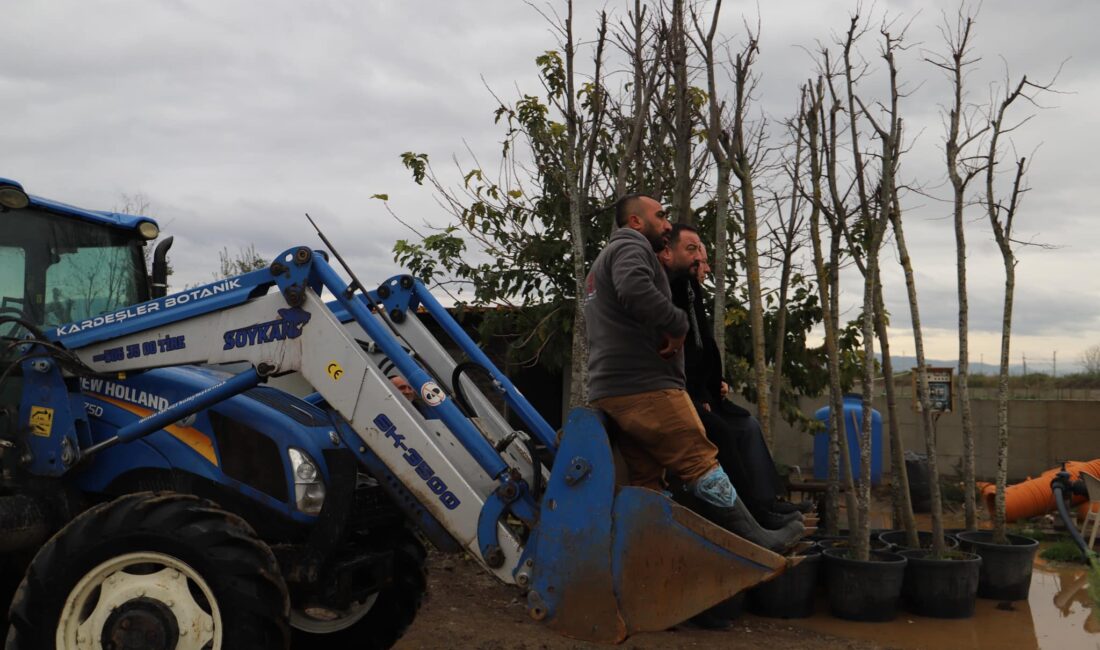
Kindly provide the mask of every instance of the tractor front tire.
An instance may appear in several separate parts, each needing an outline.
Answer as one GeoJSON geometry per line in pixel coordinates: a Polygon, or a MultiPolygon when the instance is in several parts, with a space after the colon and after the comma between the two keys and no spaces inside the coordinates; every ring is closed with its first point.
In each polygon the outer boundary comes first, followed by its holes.
{"type": "Polygon", "coordinates": [[[265,650],[289,647],[289,598],[274,555],[243,519],[219,509],[215,504],[190,495],[137,493],[86,510],[50,539],[36,554],[12,602],[6,650],[112,648],[116,650],[174,648],[178,650],[265,650]]]}
{"type": "Polygon", "coordinates": [[[402,531],[395,537],[393,545],[393,579],[391,584],[331,620],[322,620],[312,617],[309,610],[296,609],[292,611],[290,620],[293,631],[294,648],[312,648],[316,647],[345,648],[352,650],[384,650],[393,646],[411,625],[424,599],[427,588],[427,578],[425,565],[427,553],[418,539],[408,531],[402,531]]]}

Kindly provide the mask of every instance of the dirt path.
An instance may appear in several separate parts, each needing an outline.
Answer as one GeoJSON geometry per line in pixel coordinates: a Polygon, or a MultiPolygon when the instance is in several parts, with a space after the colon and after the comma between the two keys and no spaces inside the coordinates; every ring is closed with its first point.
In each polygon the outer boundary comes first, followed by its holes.
{"type": "MultiPolygon", "coordinates": [[[[478,568],[474,563],[459,556],[444,556],[434,553],[429,559],[429,598],[412,627],[396,648],[403,650],[426,648],[464,648],[484,650],[560,650],[608,648],[561,637],[529,619],[517,588],[502,585],[478,568]]],[[[719,648],[734,650],[764,648],[791,650],[872,650],[886,647],[877,644],[828,636],[790,626],[780,621],[743,615],[730,630],[718,632],[681,627],[667,632],[642,634],[630,638],[620,647],[632,649],[676,649],[719,648]]]]}

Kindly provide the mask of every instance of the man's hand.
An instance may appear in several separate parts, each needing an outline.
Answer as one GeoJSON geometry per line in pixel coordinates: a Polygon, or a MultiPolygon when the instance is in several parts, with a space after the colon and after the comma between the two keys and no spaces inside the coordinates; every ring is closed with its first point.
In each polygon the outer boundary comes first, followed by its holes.
{"type": "Polygon", "coordinates": [[[721,381],[720,386],[720,397],[725,398],[729,392],[729,385],[725,381],[721,381]]]}
{"type": "Polygon", "coordinates": [[[658,355],[665,359],[670,359],[683,347],[686,335],[675,337],[665,334],[662,345],[658,350],[658,355]]]}

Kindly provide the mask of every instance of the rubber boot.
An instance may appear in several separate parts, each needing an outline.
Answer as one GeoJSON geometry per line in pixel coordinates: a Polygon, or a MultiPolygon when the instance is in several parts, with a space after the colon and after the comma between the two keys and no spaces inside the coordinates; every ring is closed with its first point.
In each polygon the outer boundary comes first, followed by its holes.
{"type": "Polygon", "coordinates": [[[781,554],[798,542],[805,530],[801,521],[791,521],[778,530],[771,531],[760,526],[745,506],[741,499],[737,499],[732,507],[722,507],[706,504],[709,519],[733,533],[769,550],[781,554]]]}
{"type": "Polygon", "coordinates": [[[763,528],[771,530],[777,530],[790,523],[796,521],[804,523],[803,515],[800,512],[782,513],[768,509],[754,511],[750,508],[750,512],[756,520],[763,528]]]}
{"type": "Polygon", "coordinates": [[[804,527],[801,521],[792,521],[782,526],[779,530],[769,531],[760,526],[738,496],[736,490],[721,466],[716,466],[694,482],[690,490],[701,502],[702,514],[713,522],[742,537],[758,545],[781,554],[803,535],[804,527]]]}

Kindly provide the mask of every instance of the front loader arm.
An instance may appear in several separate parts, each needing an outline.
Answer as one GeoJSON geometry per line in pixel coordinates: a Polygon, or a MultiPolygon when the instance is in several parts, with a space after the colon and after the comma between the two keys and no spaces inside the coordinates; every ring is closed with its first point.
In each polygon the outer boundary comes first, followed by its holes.
{"type": "Polygon", "coordinates": [[[540,470],[519,465],[520,454],[509,456],[510,466],[427,372],[406,352],[393,332],[366,306],[371,299],[349,294],[347,286],[320,256],[301,248],[288,251],[268,269],[129,308],[123,318],[58,326],[58,339],[96,373],[124,373],[165,366],[246,362],[255,368],[142,420],[115,442],[103,441],[80,451],[92,454],[104,445],[129,441],[159,428],[159,421],[169,422],[253,386],[265,376],[297,372],[344,418],[356,437],[345,435],[344,443],[366,463],[368,455],[376,456],[440,525],[501,579],[510,582],[523,550],[518,533],[502,523],[507,513],[533,526],[538,509],[523,477],[540,470]],[[380,369],[319,297],[322,286],[337,296],[373,344],[385,352],[430,407],[435,419],[426,419],[394,389],[380,369]]]}

